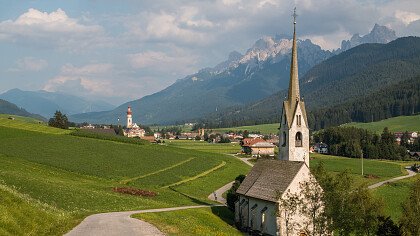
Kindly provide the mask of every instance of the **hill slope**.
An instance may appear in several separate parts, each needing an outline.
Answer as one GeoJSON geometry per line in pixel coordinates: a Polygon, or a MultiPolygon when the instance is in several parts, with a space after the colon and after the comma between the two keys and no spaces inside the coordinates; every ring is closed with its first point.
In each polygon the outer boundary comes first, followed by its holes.
{"type": "Polygon", "coordinates": [[[345,124],[342,126],[349,126],[366,129],[377,133],[381,133],[385,127],[388,127],[391,132],[395,132],[416,131],[420,131],[420,115],[416,115],[412,116],[403,116],[395,117],[375,122],[363,123],[358,123],[354,122],[345,124]]]}
{"type": "Polygon", "coordinates": [[[20,108],[14,104],[9,102],[5,100],[0,99],[0,114],[4,114],[17,115],[27,117],[31,117],[40,120],[46,120],[45,118],[39,115],[30,113],[25,110],[26,109],[20,108]]]}
{"type": "Polygon", "coordinates": [[[65,114],[72,114],[84,112],[95,111],[102,111],[112,109],[114,108],[114,106],[102,101],[90,101],[83,98],[71,95],[63,94],[54,92],[40,91],[24,91],[17,89],[13,89],[1,94],[0,93],[0,98],[6,100],[15,104],[20,107],[22,107],[28,111],[33,113],[40,114],[43,116],[48,118],[54,115],[55,111],[59,110],[65,114]]]}
{"type": "MultiPolygon", "coordinates": [[[[420,37],[407,37],[398,39],[387,44],[363,44],[331,58],[315,66],[301,78],[301,91],[308,109],[311,113],[321,108],[325,109],[335,107],[338,111],[340,105],[358,107],[362,105],[373,108],[375,103],[386,105],[385,110],[377,106],[370,112],[384,113],[374,116],[374,120],[379,120],[399,115],[409,115],[419,111],[419,97],[417,89],[420,73],[420,37]],[[409,105],[412,109],[401,109],[401,112],[391,112],[398,96],[405,96],[402,101],[405,105],[409,105]],[[388,98],[391,92],[394,100],[388,98]]],[[[287,90],[283,90],[267,98],[242,107],[232,107],[213,115],[202,121],[224,127],[278,122],[281,110],[281,101],[287,96],[287,90]]],[[[367,121],[360,118],[364,116],[351,116],[350,120],[346,120],[342,123],[354,121],[367,121]]],[[[316,116],[312,116],[311,126],[322,121],[314,122],[316,116]]],[[[353,110],[347,109],[342,115],[350,116],[346,113],[353,110]]],[[[324,128],[323,124],[316,128],[324,128]]],[[[341,124],[336,122],[330,123],[341,124]]]]}

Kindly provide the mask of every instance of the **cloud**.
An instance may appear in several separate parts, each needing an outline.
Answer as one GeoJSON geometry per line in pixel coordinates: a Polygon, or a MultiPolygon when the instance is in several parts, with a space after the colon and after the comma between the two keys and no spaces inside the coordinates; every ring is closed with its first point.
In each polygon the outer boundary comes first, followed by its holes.
{"type": "Polygon", "coordinates": [[[25,57],[16,61],[17,68],[14,68],[10,70],[13,71],[41,71],[47,68],[48,64],[48,62],[47,61],[43,59],[39,59],[31,57],[25,57]]]}
{"type": "Polygon", "coordinates": [[[159,71],[162,77],[178,76],[182,76],[190,73],[194,73],[198,69],[196,66],[197,61],[197,57],[185,51],[179,49],[172,52],[173,55],[164,52],[158,51],[148,51],[132,54],[127,55],[128,60],[132,68],[137,69],[141,69],[143,76],[144,74],[151,75],[157,75],[153,72],[159,71]]]}
{"type": "Polygon", "coordinates": [[[51,79],[44,85],[43,90],[50,91],[57,91],[71,93],[81,95],[98,95],[113,96],[117,94],[114,90],[109,76],[113,74],[113,65],[109,64],[91,64],[80,67],[76,67],[71,64],[67,64],[61,67],[60,74],[55,77],[51,79]]]}
{"type": "Polygon", "coordinates": [[[420,15],[415,13],[406,11],[396,10],[395,15],[395,17],[407,26],[408,25],[411,23],[420,19],[420,15]]]}
{"type": "Polygon", "coordinates": [[[0,41],[16,42],[27,45],[40,45],[45,47],[52,46],[62,49],[74,51],[91,47],[103,46],[109,44],[109,40],[105,35],[103,27],[98,25],[85,25],[80,23],[77,19],[71,18],[60,8],[50,13],[40,11],[36,9],[30,8],[29,10],[18,17],[15,21],[11,20],[8,20],[0,22],[0,41]]]}

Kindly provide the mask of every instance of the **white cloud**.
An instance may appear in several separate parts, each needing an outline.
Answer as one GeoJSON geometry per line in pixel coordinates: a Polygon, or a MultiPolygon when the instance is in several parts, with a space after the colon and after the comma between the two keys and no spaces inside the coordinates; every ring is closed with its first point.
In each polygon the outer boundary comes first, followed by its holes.
{"type": "Polygon", "coordinates": [[[177,50],[179,51],[174,53],[177,55],[170,55],[166,53],[158,51],[149,51],[132,54],[127,55],[130,65],[135,69],[142,69],[143,73],[147,73],[147,71],[159,71],[163,75],[170,75],[177,76],[184,75],[195,72],[197,69],[195,66],[197,61],[196,57],[185,52],[181,50],[177,50]]]}
{"type": "Polygon", "coordinates": [[[43,70],[48,67],[48,63],[47,61],[43,59],[39,59],[31,57],[26,57],[19,59],[16,63],[18,68],[12,70],[21,71],[39,71],[43,70]]]}
{"type": "Polygon", "coordinates": [[[408,25],[411,23],[420,19],[420,15],[412,12],[404,11],[400,10],[396,10],[395,13],[395,17],[407,26],[408,25]]]}
{"type": "Polygon", "coordinates": [[[84,25],[78,22],[78,20],[68,17],[66,13],[60,8],[50,13],[44,12],[31,8],[26,12],[19,16],[15,21],[11,20],[8,20],[0,22],[0,40],[12,42],[17,42],[32,45],[55,46],[61,49],[75,51],[91,47],[102,46],[109,44],[109,39],[105,36],[103,27],[96,25],[84,25]]]}
{"type": "Polygon", "coordinates": [[[65,64],[61,69],[60,74],[50,80],[44,85],[43,90],[50,91],[58,91],[76,94],[81,95],[100,95],[111,96],[116,95],[116,91],[113,90],[112,82],[113,66],[110,64],[91,64],[80,67],[76,67],[71,64],[65,64]]]}

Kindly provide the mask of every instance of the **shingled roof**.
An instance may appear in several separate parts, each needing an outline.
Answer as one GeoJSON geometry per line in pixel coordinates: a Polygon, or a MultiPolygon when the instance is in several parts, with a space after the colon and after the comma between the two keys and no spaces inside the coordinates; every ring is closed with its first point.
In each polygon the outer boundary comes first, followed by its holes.
{"type": "Polygon", "coordinates": [[[239,194],[255,198],[273,202],[278,202],[278,194],[284,193],[304,164],[304,162],[276,160],[259,160],[254,166],[244,180],[236,192],[239,194]]]}

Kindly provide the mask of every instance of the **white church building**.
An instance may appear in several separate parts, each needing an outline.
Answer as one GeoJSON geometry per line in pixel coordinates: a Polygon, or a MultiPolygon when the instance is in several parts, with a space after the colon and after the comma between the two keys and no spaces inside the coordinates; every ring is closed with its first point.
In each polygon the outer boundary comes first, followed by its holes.
{"type": "Polygon", "coordinates": [[[141,128],[135,123],[133,123],[132,116],[132,111],[130,106],[128,106],[127,113],[127,121],[126,128],[124,131],[124,136],[130,137],[130,138],[134,137],[138,137],[141,138],[145,136],[145,130],[141,128]]]}
{"type": "MultiPolygon", "coordinates": [[[[280,129],[279,155],[277,160],[258,160],[239,187],[237,191],[239,198],[235,205],[235,223],[243,230],[253,234],[272,235],[286,235],[286,221],[277,213],[281,211],[279,201],[284,198],[287,192],[296,193],[300,192],[300,183],[308,181],[310,177],[309,162],[309,131],[304,101],[300,97],[298,74],[297,45],[296,40],[296,14],[294,14],[294,28],[292,52],[291,67],[289,87],[287,100],[283,101],[280,129]]],[[[297,214],[293,216],[295,220],[302,221],[305,219],[297,214]]],[[[297,232],[289,232],[289,235],[306,235],[299,231],[297,232]]]]}

